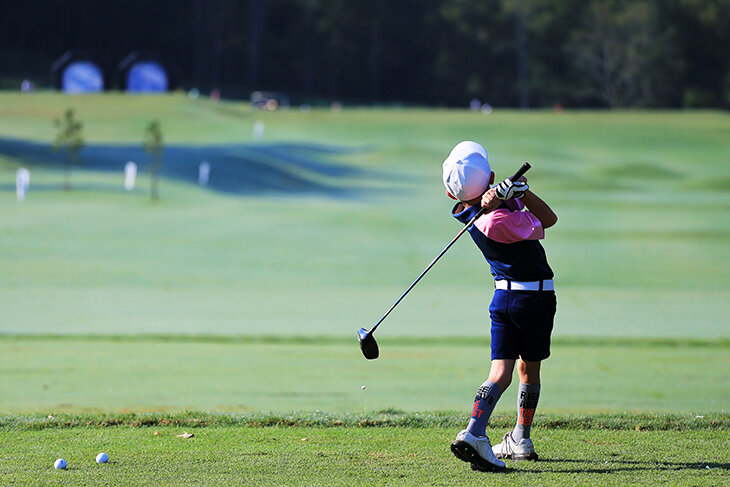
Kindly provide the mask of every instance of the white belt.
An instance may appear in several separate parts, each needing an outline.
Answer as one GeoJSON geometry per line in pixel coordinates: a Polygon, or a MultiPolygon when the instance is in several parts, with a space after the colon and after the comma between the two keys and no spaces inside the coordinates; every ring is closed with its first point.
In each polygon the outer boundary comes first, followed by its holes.
{"type": "Polygon", "coordinates": [[[554,291],[554,284],[552,279],[547,280],[523,282],[518,281],[500,280],[495,280],[495,289],[508,290],[531,291],[554,291]]]}

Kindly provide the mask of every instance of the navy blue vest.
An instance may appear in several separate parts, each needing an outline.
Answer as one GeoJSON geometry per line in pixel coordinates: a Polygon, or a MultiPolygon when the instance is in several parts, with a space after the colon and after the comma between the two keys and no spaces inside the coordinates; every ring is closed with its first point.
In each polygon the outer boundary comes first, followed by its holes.
{"type": "MultiPolygon", "coordinates": [[[[536,281],[554,278],[553,272],[548,263],[544,249],[538,240],[525,240],[509,244],[497,242],[487,237],[472,224],[468,230],[472,238],[490,265],[492,274],[496,280],[529,281],[536,281]]],[[[452,210],[452,214],[456,219],[465,224],[478,212],[479,207],[473,206],[458,213],[454,213],[461,203],[457,203],[452,210]]],[[[509,208],[503,203],[499,208],[509,208]]]]}

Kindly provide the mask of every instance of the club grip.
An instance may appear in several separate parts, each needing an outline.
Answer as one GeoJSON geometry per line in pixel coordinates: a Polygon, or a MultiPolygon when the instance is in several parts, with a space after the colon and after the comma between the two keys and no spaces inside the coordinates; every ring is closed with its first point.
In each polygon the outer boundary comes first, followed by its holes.
{"type": "Polygon", "coordinates": [[[525,162],[516,173],[509,177],[510,181],[515,182],[527,172],[531,167],[531,165],[527,162],[525,162]]]}
{"type": "MultiPolygon", "coordinates": [[[[515,182],[527,172],[532,166],[527,162],[525,162],[516,173],[509,177],[509,181],[515,182]]],[[[482,207],[466,225],[465,228],[467,228],[471,226],[477,218],[484,214],[486,207],[482,207]]],[[[458,238],[459,234],[456,238],[458,238]]]]}

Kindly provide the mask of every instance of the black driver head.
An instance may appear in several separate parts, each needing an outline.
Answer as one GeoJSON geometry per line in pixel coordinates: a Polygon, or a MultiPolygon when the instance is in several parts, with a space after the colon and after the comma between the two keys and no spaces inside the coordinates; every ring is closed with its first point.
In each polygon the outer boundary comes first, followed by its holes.
{"type": "Polygon", "coordinates": [[[374,337],[367,329],[362,328],[357,331],[357,338],[362,352],[366,359],[372,360],[378,358],[379,354],[379,349],[374,337]]]}

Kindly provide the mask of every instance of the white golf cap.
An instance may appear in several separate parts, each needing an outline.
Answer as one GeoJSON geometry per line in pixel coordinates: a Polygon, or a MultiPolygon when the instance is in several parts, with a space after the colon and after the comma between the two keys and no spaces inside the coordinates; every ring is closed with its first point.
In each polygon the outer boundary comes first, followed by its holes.
{"type": "Polygon", "coordinates": [[[478,143],[470,141],[463,141],[456,145],[443,163],[443,182],[448,192],[460,201],[468,201],[480,197],[488,187],[491,175],[491,170],[488,160],[486,150],[478,143]]]}

